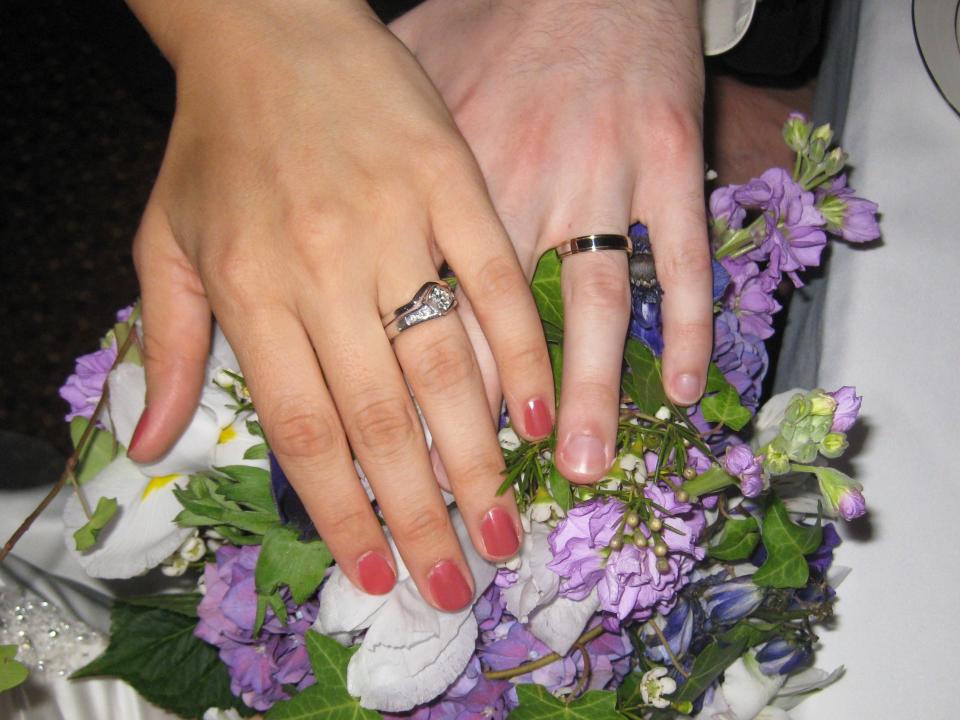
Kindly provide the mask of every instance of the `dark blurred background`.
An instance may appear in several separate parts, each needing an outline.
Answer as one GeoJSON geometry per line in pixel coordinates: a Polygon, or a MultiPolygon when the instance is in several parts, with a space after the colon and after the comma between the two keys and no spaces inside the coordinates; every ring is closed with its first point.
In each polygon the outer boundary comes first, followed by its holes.
{"type": "MultiPolygon", "coordinates": [[[[50,482],[56,478],[71,447],[63,417],[67,408],[56,392],[73,367],[74,357],[95,350],[100,336],[112,324],[114,312],[137,298],[137,286],[130,255],[131,240],[160,163],[174,104],[174,76],[122,0],[3,0],[0,9],[0,105],[3,109],[0,143],[0,278],[4,309],[0,332],[0,488],[50,482]]],[[[742,46],[709,66],[713,75],[734,75],[754,85],[805,89],[815,73],[823,0],[766,0],[742,46]]],[[[417,0],[372,0],[376,9],[387,18],[415,4],[417,0]]]]}

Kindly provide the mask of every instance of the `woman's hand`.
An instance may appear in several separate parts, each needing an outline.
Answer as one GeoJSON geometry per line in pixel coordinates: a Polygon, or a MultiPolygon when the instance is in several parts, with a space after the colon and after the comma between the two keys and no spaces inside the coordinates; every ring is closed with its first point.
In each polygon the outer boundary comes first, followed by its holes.
{"type": "Polygon", "coordinates": [[[490,560],[514,555],[522,532],[512,496],[495,496],[504,466],[475,357],[463,326],[455,313],[410,329],[389,343],[380,317],[410,300],[423,283],[434,280],[442,257],[453,267],[492,349],[510,409],[527,438],[545,437],[552,431],[552,378],[536,310],[510,242],[491,205],[479,168],[437,93],[413,57],[360,0],[333,3],[240,1],[174,3],[130,2],[176,69],[179,100],[166,154],[135,242],[134,255],[142,290],[148,404],[128,453],[142,462],[158,457],[180,435],[196,404],[209,344],[211,310],[236,351],[271,446],[341,568],[360,587],[375,594],[389,591],[397,572],[387,542],[354,469],[351,447],[369,479],[402,556],[425,598],[441,609],[460,609],[472,598],[472,581],[436,483],[409,384],[426,418],[475,546],[490,560]]]}
{"type": "MultiPolygon", "coordinates": [[[[542,253],[570,238],[593,233],[626,233],[630,221],[641,220],[648,226],[664,296],[664,377],[667,394],[677,403],[690,405],[703,393],[712,337],[711,274],[703,194],[704,172],[701,131],[703,75],[697,0],[597,3],[572,0],[428,0],[390,26],[412,50],[439,89],[478,160],[497,208],[529,276],[542,253]]],[[[614,459],[622,356],[630,303],[626,255],[617,251],[572,256],[564,262],[562,280],[566,324],[562,393],[558,423],[558,467],[569,479],[587,482],[602,478],[614,459]]],[[[461,314],[476,343],[491,399],[498,396],[492,358],[465,305],[461,314]]]]}

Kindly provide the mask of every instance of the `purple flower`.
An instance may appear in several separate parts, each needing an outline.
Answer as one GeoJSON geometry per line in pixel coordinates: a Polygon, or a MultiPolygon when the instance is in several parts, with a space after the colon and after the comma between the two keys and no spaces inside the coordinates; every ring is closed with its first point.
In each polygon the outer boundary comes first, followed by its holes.
{"type": "Polygon", "coordinates": [[[59,391],[60,396],[70,404],[70,410],[64,419],[69,422],[77,417],[91,418],[94,410],[99,402],[109,373],[117,357],[117,347],[115,343],[108,347],[82,356],[76,360],[74,373],[70,375],[59,391]]]}
{"type": "Polygon", "coordinates": [[[772,316],[783,308],[774,297],[779,283],[777,277],[766,272],[761,272],[757,264],[744,258],[724,259],[724,265],[730,274],[732,282],[726,292],[725,305],[736,314],[739,320],[741,332],[764,339],[774,334],[772,316]]]}
{"type": "MultiPolygon", "coordinates": [[[[621,550],[611,551],[609,546],[624,513],[624,504],[618,500],[592,500],[574,508],[549,537],[554,559],[548,566],[561,576],[560,595],[581,600],[596,586],[602,611],[610,614],[604,624],[609,629],[618,628],[618,623],[628,619],[645,620],[656,611],[666,614],[673,606],[677,594],[687,583],[696,561],[703,559],[706,550],[696,544],[705,524],[703,512],[697,505],[679,502],[672,491],[649,484],[643,492],[651,502],[652,515],[664,526],[658,535],[667,550],[666,556],[659,559],[650,543],[641,549],[632,541],[625,542],[621,550]]],[[[654,533],[644,524],[633,531],[649,539],[654,533]]]]}
{"type": "Polygon", "coordinates": [[[849,487],[840,496],[838,504],[839,513],[843,519],[849,521],[857,518],[865,514],[866,510],[865,500],[860,489],[856,487],[849,487]]]}
{"type": "Polygon", "coordinates": [[[834,392],[829,394],[837,403],[831,428],[831,432],[847,432],[854,424],[858,416],[861,407],[862,397],[857,395],[854,386],[845,386],[834,392]]]}
{"type": "Polygon", "coordinates": [[[553,558],[548,567],[561,576],[560,595],[577,600],[585,598],[600,581],[604,574],[604,552],[615,534],[624,510],[623,503],[617,500],[606,500],[602,498],[594,498],[573,508],[550,535],[549,540],[553,558]]]}
{"type": "Polygon", "coordinates": [[[727,581],[709,585],[703,592],[702,597],[704,608],[711,621],[718,624],[726,624],[738,621],[749,615],[760,606],[765,596],[764,589],[754,584],[751,576],[742,576],[727,581]]]}
{"type": "Polygon", "coordinates": [[[217,561],[205,567],[206,592],[198,607],[199,621],[194,635],[219,648],[220,659],[227,665],[231,680],[231,691],[255,710],[265,711],[278,701],[288,697],[282,686],[291,684],[301,690],[315,682],[304,643],[304,636],[316,618],[317,602],[309,602],[297,607],[285,589],[282,594],[288,613],[287,625],[282,624],[271,609],[267,609],[263,626],[256,636],[253,632],[256,617],[257,597],[254,581],[254,573],[260,550],[259,546],[224,546],[217,551],[217,561]]]}
{"type": "Polygon", "coordinates": [[[712,359],[730,383],[736,388],[744,405],[754,412],[758,406],[763,382],[768,366],[768,358],[764,342],[759,336],[742,333],[739,318],[732,310],[724,310],[714,318],[714,349],[712,359]]]}
{"type": "Polygon", "coordinates": [[[756,497],[765,489],[767,481],[762,464],[764,455],[755,456],[749,446],[745,444],[729,445],[723,458],[724,469],[731,475],[739,479],[742,493],[746,497],[756,497]]]}
{"type": "Polygon", "coordinates": [[[496,581],[478,599],[473,608],[480,632],[491,631],[499,625],[505,610],[505,605],[501,596],[501,586],[497,585],[496,581]]]}
{"type": "Polygon", "coordinates": [[[807,556],[807,560],[811,569],[825,575],[833,561],[833,550],[841,544],[841,540],[833,524],[827,523],[823,525],[822,542],[818,549],[813,553],[807,556]]]}
{"type": "Polygon", "coordinates": [[[797,287],[803,286],[796,272],[811,266],[819,265],[821,253],[826,244],[826,235],[822,229],[826,221],[816,206],[814,192],[805,191],[783,168],[771,168],[763,173],[760,178],[738,187],[733,192],[733,200],[746,207],[760,210],[766,220],[766,234],[761,239],[757,249],[745,256],[752,260],[769,260],[770,271],[776,278],[781,273],[787,273],[797,287]]]}
{"type": "Polygon", "coordinates": [[[735,193],[740,186],[730,185],[719,187],[712,192],[709,199],[710,218],[725,224],[727,228],[737,230],[743,227],[743,223],[746,217],[746,210],[735,198],[735,193]]]}
{"type": "Polygon", "coordinates": [[[497,681],[489,680],[484,676],[480,661],[476,655],[470,661],[463,672],[440,697],[407,713],[396,714],[384,713],[383,717],[388,720],[410,719],[415,720],[477,720],[481,719],[504,720],[509,713],[517,704],[512,692],[513,686],[509,681],[497,681]]]}
{"type": "Polygon", "coordinates": [[[825,219],[828,231],[838,234],[845,240],[852,242],[867,242],[880,238],[880,231],[877,219],[878,205],[868,200],[854,196],[854,190],[846,184],[846,175],[840,175],[832,180],[829,186],[818,189],[816,194],[818,207],[825,219]]]}
{"type": "MultiPolygon", "coordinates": [[[[505,620],[489,638],[478,647],[478,655],[484,663],[494,670],[512,669],[529,662],[535,661],[551,653],[550,648],[533,636],[520,622],[511,618],[505,620]]],[[[586,649],[590,659],[591,674],[588,689],[604,689],[618,685],[629,671],[632,652],[632,646],[627,635],[619,633],[604,633],[587,644],[586,649]]],[[[572,690],[584,668],[582,653],[576,650],[561,659],[513,679],[514,683],[535,683],[543,685],[552,693],[572,690]]],[[[589,626],[594,627],[599,623],[596,618],[589,626]]]]}
{"type": "Polygon", "coordinates": [[[663,618],[658,617],[643,626],[641,632],[646,656],[656,662],[667,664],[672,661],[671,654],[675,657],[681,657],[686,654],[692,641],[696,622],[695,614],[692,610],[693,605],[686,599],[681,597],[674,608],[663,618]],[[669,646],[669,650],[663,645],[654,629],[650,627],[651,623],[656,623],[660,629],[669,646]]]}
{"type": "Polygon", "coordinates": [[[766,643],[757,653],[756,658],[761,672],[766,675],[788,675],[809,661],[812,655],[810,647],[780,638],[776,638],[766,643]]]}

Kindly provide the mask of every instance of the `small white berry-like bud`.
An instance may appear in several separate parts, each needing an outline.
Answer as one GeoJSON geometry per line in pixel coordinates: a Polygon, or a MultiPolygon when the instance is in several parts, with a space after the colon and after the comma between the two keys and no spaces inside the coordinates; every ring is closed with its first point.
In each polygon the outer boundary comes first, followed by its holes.
{"type": "Polygon", "coordinates": [[[180,556],[176,556],[167,564],[162,565],[161,571],[165,576],[172,577],[178,577],[183,575],[188,569],[188,562],[180,556]]]}
{"type": "Polygon", "coordinates": [[[669,420],[671,416],[671,411],[666,406],[662,406],[656,411],[655,416],[656,418],[663,421],[669,420]]]}
{"type": "Polygon", "coordinates": [[[197,537],[190,537],[182,544],[179,550],[179,556],[188,562],[196,562],[202,559],[206,553],[207,549],[204,541],[197,537]]]}
{"type": "Polygon", "coordinates": [[[631,453],[625,453],[620,459],[619,463],[621,468],[626,471],[631,472],[636,468],[639,462],[639,458],[635,455],[631,453]]]}
{"type": "Polygon", "coordinates": [[[215,375],[213,379],[213,383],[222,389],[229,390],[233,387],[235,380],[233,376],[224,369],[220,368],[215,375]]]}
{"type": "Polygon", "coordinates": [[[515,450],[520,447],[521,442],[517,434],[510,426],[501,429],[498,433],[498,440],[502,448],[506,450],[515,450]]]}

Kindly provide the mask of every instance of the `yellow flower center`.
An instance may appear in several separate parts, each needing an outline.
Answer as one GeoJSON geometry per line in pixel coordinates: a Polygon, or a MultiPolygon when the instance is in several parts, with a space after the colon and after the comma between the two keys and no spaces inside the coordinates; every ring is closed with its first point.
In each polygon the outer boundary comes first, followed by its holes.
{"type": "Polygon", "coordinates": [[[143,492],[142,499],[146,499],[151,493],[169,484],[179,478],[182,474],[177,473],[168,475],[153,477],[149,482],[143,492]]]}
{"type": "Polygon", "coordinates": [[[237,433],[232,425],[223,429],[220,434],[218,440],[218,444],[225,444],[233,440],[237,437],[237,433]]]}

